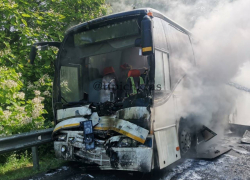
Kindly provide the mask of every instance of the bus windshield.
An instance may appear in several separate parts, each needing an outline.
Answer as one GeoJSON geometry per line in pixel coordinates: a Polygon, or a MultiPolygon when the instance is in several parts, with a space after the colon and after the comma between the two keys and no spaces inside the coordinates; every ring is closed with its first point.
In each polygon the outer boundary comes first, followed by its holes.
{"type": "Polygon", "coordinates": [[[135,70],[139,72],[138,77],[146,73],[149,67],[148,65],[147,56],[140,56],[140,48],[134,46],[134,42],[137,37],[128,37],[117,40],[111,40],[98,44],[81,47],[72,48],[68,48],[65,57],[60,60],[60,86],[61,96],[68,102],[77,102],[83,99],[83,95],[85,92],[88,96],[88,102],[102,102],[119,100],[124,98],[127,92],[131,90],[129,87],[125,88],[126,83],[127,85],[128,73],[131,70],[135,70]]]}

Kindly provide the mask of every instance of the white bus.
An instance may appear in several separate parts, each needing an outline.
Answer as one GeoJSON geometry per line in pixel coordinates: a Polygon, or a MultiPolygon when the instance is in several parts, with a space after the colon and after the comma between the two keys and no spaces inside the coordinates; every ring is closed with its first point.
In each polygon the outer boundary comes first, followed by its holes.
{"type": "Polygon", "coordinates": [[[181,67],[180,62],[188,62],[195,65],[195,61],[190,36],[190,32],[154,9],[144,8],[111,15],[99,18],[74,26],[68,30],[62,42],[40,42],[33,45],[30,56],[31,63],[35,60],[36,46],[57,46],[59,50],[55,64],[55,76],[53,90],[53,105],[55,126],[53,134],[56,157],[68,160],[81,161],[86,163],[86,167],[97,167],[101,169],[126,170],[133,171],[149,172],[153,169],[162,169],[190,153],[198,142],[212,138],[215,134],[201,125],[196,126],[191,117],[179,117],[178,109],[182,93],[182,85],[185,80],[185,74],[181,67]]]}

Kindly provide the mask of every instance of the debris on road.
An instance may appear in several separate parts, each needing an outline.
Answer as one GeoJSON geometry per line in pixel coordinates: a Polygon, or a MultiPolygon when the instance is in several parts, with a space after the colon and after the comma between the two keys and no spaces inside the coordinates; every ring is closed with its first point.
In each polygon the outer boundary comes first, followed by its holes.
{"type": "Polygon", "coordinates": [[[83,176],[87,176],[93,179],[94,177],[92,175],[88,174],[80,174],[83,176]]]}
{"type": "Polygon", "coordinates": [[[246,143],[250,144],[250,131],[246,130],[244,134],[242,139],[241,140],[242,143],[246,143]]]}
{"type": "Polygon", "coordinates": [[[197,158],[208,159],[214,159],[214,158],[223,154],[231,150],[231,148],[230,147],[226,147],[221,145],[216,145],[212,146],[206,150],[202,149],[203,148],[198,149],[199,147],[198,145],[197,152],[197,156],[196,156],[197,158]]]}
{"type": "Polygon", "coordinates": [[[244,180],[249,179],[250,175],[250,169],[249,162],[250,158],[248,153],[248,147],[250,150],[250,145],[240,145],[240,142],[234,137],[225,137],[225,142],[221,145],[228,145],[227,141],[233,146],[232,151],[230,151],[213,160],[187,159],[185,161],[173,168],[168,170],[165,174],[166,175],[160,179],[163,180],[169,180],[173,179],[178,180],[191,180],[209,179],[236,180],[234,179],[240,180],[244,180]]]}

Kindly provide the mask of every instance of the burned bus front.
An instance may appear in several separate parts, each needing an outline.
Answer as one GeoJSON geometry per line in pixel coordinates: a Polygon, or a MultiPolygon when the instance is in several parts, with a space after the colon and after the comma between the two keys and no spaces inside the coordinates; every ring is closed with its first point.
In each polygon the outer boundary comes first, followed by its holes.
{"type": "Polygon", "coordinates": [[[151,113],[150,109],[152,102],[151,91],[149,87],[150,79],[150,67],[151,55],[144,55],[140,46],[141,38],[141,18],[126,18],[126,20],[114,21],[105,24],[93,25],[93,28],[89,27],[83,27],[70,31],[66,36],[59,53],[56,68],[56,75],[54,83],[54,100],[53,104],[56,120],[56,124],[53,134],[55,152],[57,157],[70,160],[82,161],[92,167],[97,167],[101,169],[116,169],[148,172],[152,169],[153,146],[153,136],[150,132],[151,124],[151,113]]]}
{"type": "Polygon", "coordinates": [[[192,47],[190,32],[154,9],[139,9],[132,11],[124,12],[103,17],[75,26],[68,30],[62,42],[41,42],[33,44],[30,55],[30,63],[34,62],[37,49],[36,46],[42,46],[42,50],[49,46],[55,46],[59,49],[55,66],[55,76],[53,86],[53,106],[55,127],[53,131],[54,148],[57,157],[67,160],[80,161],[86,163],[88,167],[96,167],[100,169],[110,169],[149,172],[154,168],[164,168],[183,157],[196,152],[196,145],[209,140],[217,134],[197,121],[196,123],[192,117],[182,117],[181,112],[187,104],[182,96],[188,82],[188,78],[184,69],[195,65],[194,53],[192,47]]]}

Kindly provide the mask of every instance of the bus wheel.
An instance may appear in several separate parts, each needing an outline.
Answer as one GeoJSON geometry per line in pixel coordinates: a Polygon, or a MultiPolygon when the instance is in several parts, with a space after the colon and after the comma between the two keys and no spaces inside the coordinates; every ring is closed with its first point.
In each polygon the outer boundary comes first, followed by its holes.
{"type": "Polygon", "coordinates": [[[185,158],[191,157],[195,156],[196,152],[196,148],[195,150],[196,145],[196,141],[195,128],[191,128],[193,127],[186,121],[187,122],[183,122],[181,119],[179,127],[179,141],[181,156],[185,158]]]}

